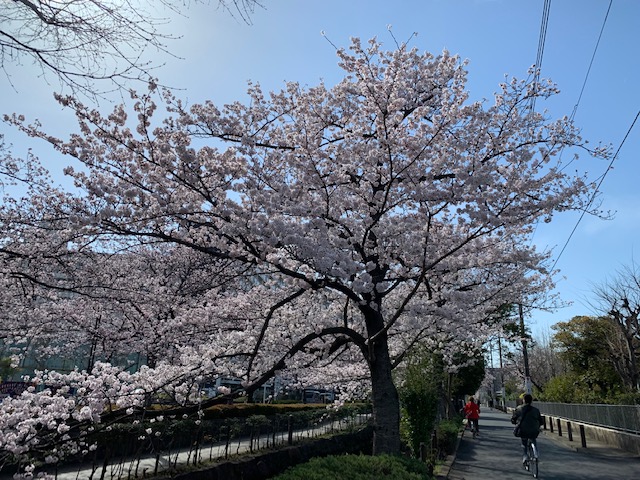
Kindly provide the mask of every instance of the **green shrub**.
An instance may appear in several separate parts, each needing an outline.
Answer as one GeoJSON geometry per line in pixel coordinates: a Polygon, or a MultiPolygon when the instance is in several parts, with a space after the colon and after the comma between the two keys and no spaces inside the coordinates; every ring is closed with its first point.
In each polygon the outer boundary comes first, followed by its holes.
{"type": "Polygon", "coordinates": [[[627,393],[623,393],[619,394],[615,397],[615,403],[619,405],[640,405],[640,392],[631,392],[627,393]]]}
{"type": "Polygon", "coordinates": [[[419,391],[408,389],[402,392],[402,402],[401,429],[403,438],[411,447],[414,456],[418,456],[420,443],[425,442],[429,442],[435,421],[438,401],[437,396],[437,392],[434,388],[430,390],[426,389],[419,391]]]}
{"type": "Polygon", "coordinates": [[[460,419],[454,419],[450,420],[443,420],[436,426],[436,439],[438,452],[441,458],[454,453],[457,441],[461,426],[461,422],[460,419]]]}
{"type": "Polygon", "coordinates": [[[372,456],[360,455],[342,455],[320,458],[315,458],[306,463],[298,465],[273,478],[272,480],[383,480],[431,480],[426,464],[414,459],[404,457],[387,455],[372,456]]]}
{"type": "Polygon", "coordinates": [[[417,352],[409,359],[403,373],[403,381],[398,389],[401,406],[401,438],[410,448],[415,457],[419,457],[420,443],[429,443],[437,416],[438,400],[438,386],[441,382],[442,374],[442,367],[441,356],[431,353],[417,352]]]}
{"type": "Polygon", "coordinates": [[[620,393],[615,387],[609,390],[604,390],[587,375],[582,375],[574,372],[570,372],[565,374],[554,377],[549,380],[545,386],[544,391],[539,394],[538,399],[544,402],[574,403],[593,404],[633,404],[633,395],[620,393]]]}
{"type": "MultiPolygon", "coordinates": [[[[263,415],[270,416],[280,414],[295,414],[299,412],[312,412],[333,411],[327,409],[326,406],[320,406],[316,404],[295,404],[285,403],[277,404],[245,403],[243,404],[220,404],[209,407],[204,410],[204,418],[209,419],[232,418],[247,417],[255,415],[263,415]]],[[[340,409],[344,412],[363,413],[371,410],[370,405],[362,403],[345,405],[340,409]]]]}

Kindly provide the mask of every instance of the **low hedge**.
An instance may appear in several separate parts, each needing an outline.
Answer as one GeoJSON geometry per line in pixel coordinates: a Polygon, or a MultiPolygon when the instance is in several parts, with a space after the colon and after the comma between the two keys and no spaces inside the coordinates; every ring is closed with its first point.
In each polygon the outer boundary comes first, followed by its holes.
{"type": "Polygon", "coordinates": [[[438,455],[441,458],[454,453],[458,437],[462,424],[460,417],[455,419],[447,420],[443,420],[439,422],[436,428],[436,439],[438,455]]]}
{"type": "Polygon", "coordinates": [[[291,468],[276,477],[272,477],[272,480],[377,480],[430,480],[434,478],[429,474],[427,465],[415,459],[405,457],[386,455],[371,456],[363,455],[339,455],[320,458],[314,458],[307,462],[291,468]]]}
{"type": "MultiPolygon", "coordinates": [[[[204,419],[240,418],[258,415],[270,416],[300,412],[317,412],[319,411],[332,412],[326,405],[314,404],[294,404],[284,403],[282,404],[236,403],[234,404],[221,404],[212,406],[204,409],[204,419]]],[[[364,404],[350,404],[340,408],[357,413],[370,411],[370,405],[364,404]]]]}
{"type": "MultiPolygon", "coordinates": [[[[304,411],[316,411],[320,410],[333,411],[325,404],[305,404],[299,403],[280,402],[272,404],[256,403],[240,403],[218,404],[207,407],[202,410],[202,419],[215,419],[238,418],[260,415],[272,416],[273,415],[293,413],[304,411]]],[[[180,417],[186,414],[189,417],[193,416],[197,411],[193,406],[185,407],[177,407],[168,405],[156,404],[150,407],[145,413],[147,417],[161,416],[175,416],[180,417]]],[[[371,405],[366,403],[352,403],[339,407],[343,410],[358,412],[371,412],[371,405]]]]}

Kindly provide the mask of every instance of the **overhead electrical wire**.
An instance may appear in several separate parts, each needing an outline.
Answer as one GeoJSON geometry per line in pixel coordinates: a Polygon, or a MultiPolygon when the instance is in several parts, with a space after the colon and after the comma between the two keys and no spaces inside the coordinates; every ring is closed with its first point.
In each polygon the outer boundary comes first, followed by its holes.
{"type": "MultiPolygon", "coordinates": [[[[531,114],[535,112],[535,108],[537,88],[539,82],[542,62],[546,40],[546,36],[551,2],[550,0],[545,0],[543,7],[543,11],[542,15],[536,59],[534,66],[534,78],[533,76],[534,93],[531,97],[529,106],[531,114]]],[[[537,222],[534,231],[537,229],[537,222]]],[[[533,241],[533,235],[530,240],[533,241]]]]}
{"type": "MultiPolygon", "coordinates": [[[[601,177],[596,188],[587,205],[583,210],[561,250],[554,262],[551,270],[554,269],[568,245],[584,216],[595,199],[598,193],[604,179],[611,168],[628,136],[633,128],[638,118],[638,114],[636,116],[607,168],[605,172],[601,177]]],[[[574,120],[577,111],[585,89],[589,76],[605,27],[613,1],[614,0],[610,0],[598,37],[578,98],[576,103],[570,116],[570,120],[574,120]]]]}
{"type": "MultiPolygon", "coordinates": [[[[636,115],[622,141],[611,160],[605,172],[601,177],[587,205],[582,211],[580,216],[552,266],[550,271],[553,271],[577,229],[584,216],[594,201],[607,174],[610,171],[622,148],[640,116],[640,110],[636,115]]],[[[542,17],[535,68],[534,81],[536,85],[539,81],[546,38],[550,6],[550,0],[545,0],[542,17]]],[[[587,71],[584,78],[578,98],[570,116],[570,120],[573,121],[584,93],[595,58],[608,18],[612,6],[613,0],[610,0],[587,71]]],[[[535,95],[531,102],[531,112],[535,112],[535,95]]]]}
{"type": "Polygon", "coordinates": [[[607,174],[612,168],[614,162],[617,158],[619,153],[631,132],[640,116],[640,109],[636,115],[622,141],[611,160],[605,172],[601,177],[600,180],[587,205],[582,211],[580,216],[558,256],[555,261],[551,269],[552,270],[554,269],[562,254],[565,250],[569,242],[576,231],[579,224],[593,202],[607,174]]]}
{"type": "Polygon", "coordinates": [[[572,120],[574,119],[580,102],[584,92],[591,69],[601,40],[608,17],[612,4],[613,0],[610,0],[608,8],[604,18],[600,32],[591,58],[579,96],[571,114],[570,119],[572,120]]]}
{"type": "MultiPolygon", "coordinates": [[[[540,74],[546,41],[546,37],[551,0],[545,0],[541,22],[537,54],[535,63],[534,84],[535,85],[539,84],[540,74]]],[[[533,94],[530,107],[532,112],[535,111],[536,95],[533,94]]]]}

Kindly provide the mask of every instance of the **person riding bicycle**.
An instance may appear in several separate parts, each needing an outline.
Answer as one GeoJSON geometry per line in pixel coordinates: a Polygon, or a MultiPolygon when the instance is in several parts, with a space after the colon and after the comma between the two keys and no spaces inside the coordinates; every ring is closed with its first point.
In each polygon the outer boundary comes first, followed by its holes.
{"type": "Polygon", "coordinates": [[[475,430],[476,434],[479,434],[479,428],[478,419],[479,421],[480,408],[478,404],[474,400],[474,396],[470,396],[468,401],[463,408],[465,416],[472,425],[472,430],[475,430]]]}
{"type": "Polygon", "coordinates": [[[533,397],[529,394],[524,394],[524,404],[516,409],[513,414],[511,420],[511,424],[519,424],[520,428],[520,435],[523,453],[523,464],[525,464],[527,457],[527,442],[530,438],[535,447],[535,451],[537,452],[536,438],[538,437],[543,421],[540,411],[536,407],[532,406],[533,397]]]}

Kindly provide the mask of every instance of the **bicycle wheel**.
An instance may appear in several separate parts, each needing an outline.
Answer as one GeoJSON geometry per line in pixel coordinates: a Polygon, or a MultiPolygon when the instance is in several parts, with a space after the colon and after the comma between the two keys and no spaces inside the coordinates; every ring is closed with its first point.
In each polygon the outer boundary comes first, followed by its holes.
{"type": "Polygon", "coordinates": [[[533,458],[530,462],[530,467],[532,474],[534,478],[538,478],[538,460],[537,458],[533,458]]]}
{"type": "Polygon", "coordinates": [[[538,478],[538,456],[534,444],[529,439],[528,446],[528,457],[529,457],[528,461],[529,467],[528,469],[532,474],[534,478],[538,478]]]}

